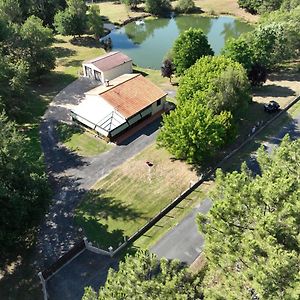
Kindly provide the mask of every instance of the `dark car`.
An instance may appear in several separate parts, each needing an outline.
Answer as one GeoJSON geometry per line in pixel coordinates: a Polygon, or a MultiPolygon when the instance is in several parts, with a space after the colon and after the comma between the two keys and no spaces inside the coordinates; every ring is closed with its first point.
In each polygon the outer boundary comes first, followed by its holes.
{"type": "Polygon", "coordinates": [[[268,104],[264,104],[264,110],[267,112],[275,112],[279,110],[280,109],[280,105],[275,101],[270,101],[268,104]]]}

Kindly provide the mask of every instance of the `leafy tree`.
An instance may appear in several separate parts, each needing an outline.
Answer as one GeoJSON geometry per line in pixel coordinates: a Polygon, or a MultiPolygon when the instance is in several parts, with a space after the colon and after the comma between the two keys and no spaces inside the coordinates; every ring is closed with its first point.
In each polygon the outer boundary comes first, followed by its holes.
{"type": "Polygon", "coordinates": [[[67,7],[64,11],[60,11],[55,15],[54,20],[54,25],[57,32],[63,35],[80,35],[84,33],[87,25],[87,18],[86,14],[87,10],[87,7],[84,0],[67,0],[67,7]]]}
{"type": "Polygon", "coordinates": [[[146,6],[146,11],[154,15],[163,16],[168,15],[171,10],[171,5],[170,0],[145,0],[146,6]]]}
{"type": "Polygon", "coordinates": [[[222,50],[222,54],[226,57],[230,58],[235,61],[240,63],[247,71],[248,72],[250,71],[253,65],[254,54],[254,50],[251,46],[249,42],[249,39],[247,39],[248,35],[242,35],[238,38],[234,38],[228,39],[225,43],[224,47],[222,50]]]}
{"type": "Polygon", "coordinates": [[[94,34],[95,38],[98,39],[102,36],[104,32],[104,28],[102,18],[100,14],[100,11],[99,6],[95,5],[93,5],[89,7],[89,11],[87,25],[90,32],[94,34]]]}
{"type": "Polygon", "coordinates": [[[238,69],[228,68],[213,80],[212,83],[211,89],[208,94],[207,103],[208,107],[212,109],[215,114],[219,113],[226,110],[231,112],[234,117],[238,117],[242,115],[247,109],[248,105],[251,101],[250,92],[250,86],[245,70],[240,68],[238,69]]]}
{"type": "Polygon", "coordinates": [[[290,11],[300,6],[300,0],[283,0],[282,4],[281,5],[281,10],[284,11],[290,11]]]}
{"type": "Polygon", "coordinates": [[[238,3],[240,7],[244,8],[249,11],[249,12],[254,14],[259,13],[261,13],[273,11],[279,9],[283,1],[284,0],[238,0],[238,3]]]}
{"type": "Polygon", "coordinates": [[[66,5],[66,0],[22,0],[20,4],[21,4],[22,14],[23,12],[23,18],[24,20],[30,16],[33,15],[40,18],[42,21],[43,19],[43,24],[50,26],[53,26],[54,17],[56,13],[60,10],[65,9],[66,5]]]}
{"type": "Polygon", "coordinates": [[[263,25],[258,25],[249,37],[249,42],[254,51],[253,57],[253,61],[260,64],[268,69],[271,69],[277,63],[282,61],[292,56],[289,49],[287,49],[287,38],[283,24],[273,23],[269,24],[263,25]]]}
{"type": "Polygon", "coordinates": [[[188,102],[182,103],[173,111],[170,114],[163,117],[163,125],[157,139],[158,145],[165,148],[178,159],[183,159],[190,163],[200,163],[213,156],[217,150],[218,150],[231,139],[234,133],[233,120],[230,112],[222,112],[218,115],[215,115],[210,109],[205,106],[199,105],[198,101],[190,101],[188,102]]]}
{"type": "Polygon", "coordinates": [[[174,299],[183,300],[202,299],[201,282],[203,274],[195,276],[188,272],[187,268],[183,267],[181,263],[175,260],[171,261],[164,259],[159,260],[155,255],[148,252],[140,250],[135,256],[126,255],[125,262],[120,262],[118,271],[110,270],[104,287],[101,287],[98,294],[89,287],[85,289],[83,300],[112,300],[135,299],[174,299]]]}
{"type": "Polygon", "coordinates": [[[200,104],[210,107],[215,113],[219,113],[223,110],[227,110],[235,113],[239,107],[245,107],[251,100],[248,81],[244,68],[238,63],[230,59],[223,56],[207,56],[200,59],[191,67],[187,70],[185,74],[180,80],[177,95],[177,99],[179,103],[183,103],[195,100],[200,104]]]}
{"type": "Polygon", "coordinates": [[[46,205],[49,197],[49,190],[46,178],[41,161],[33,160],[28,152],[29,147],[25,138],[18,132],[15,124],[8,121],[6,116],[2,113],[0,116],[0,201],[1,208],[0,213],[0,243],[4,249],[4,245],[9,246],[24,238],[23,234],[30,231],[33,225],[37,224],[46,205]]]}
{"type": "Polygon", "coordinates": [[[7,21],[15,23],[14,22],[20,23],[22,20],[22,13],[19,1],[17,0],[0,0],[0,15],[1,19],[5,19],[7,21]]]}
{"type": "Polygon", "coordinates": [[[136,10],[138,5],[143,1],[140,0],[122,0],[122,1],[126,6],[130,8],[130,10],[136,10]]]}
{"type": "Polygon", "coordinates": [[[267,68],[264,66],[254,61],[254,49],[250,44],[249,40],[246,39],[247,35],[243,35],[236,39],[230,39],[226,42],[224,47],[221,53],[226,57],[230,58],[239,63],[244,67],[247,72],[248,78],[252,86],[260,86],[266,81],[267,77],[267,68]]]}
{"type": "Polygon", "coordinates": [[[190,28],[180,34],[178,38],[175,41],[173,48],[173,62],[175,66],[177,74],[181,74],[196,62],[196,60],[203,56],[210,55],[214,54],[207,40],[206,36],[201,29],[190,28]]]}
{"type": "Polygon", "coordinates": [[[271,157],[262,147],[258,152],[257,158],[262,174],[255,176],[251,173],[244,164],[241,171],[228,174],[224,174],[219,170],[216,177],[216,187],[211,196],[213,205],[208,214],[198,216],[199,230],[205,234],[205,253],[208,260],[208,271],[204,280],[205,286],[204,293],[205,299],[227,299],[262,299],[266,300],[281,299],[299,299],[300,292],[299,275],[299,260],[300,246],[299,241],[300,217],[300,140],[290,142],[286,136],[279,147],[273,151],[271,157]]]}
{"type": "Polygon", "coordinates": [[[29,75],[35,77],[47,72],[54,68],[55,64],[55,58],[51,49],[49,48],[53,41],[53,37],[52,30],[48,28],[43,26],[42,20],[34,16],[30,16],[24,23],[20,28],[19,33],[21,40],[21,48],[26,49],[24,55],[24,59],[28,62],[29,68],[29,75]]]}
{"type": "Polygon", "coordinates": [[[171,60],[170,59],[166,59],[166,61],[165,59],[161,68],[161,73],[162,77],[168,77],[170,81],[171,84],[171,80],[173,73],[174,75],[174,66],[171,60]]]}
{"type": "Polygon", "coordinates": [[[266,67],[263,66],[257,63],[254,63],[248,73],[248,77],[250,82],[252,86],[260,86],[264,83],[266,82],[268,73],[266,67]]]}
{"type": "Polygon", "coordinates": [[[179,0],[178,5],[177,4],[176,9],[178,12],[185,13],[193,12],[195,9],[195,2],[192,0],[179,0]]]}

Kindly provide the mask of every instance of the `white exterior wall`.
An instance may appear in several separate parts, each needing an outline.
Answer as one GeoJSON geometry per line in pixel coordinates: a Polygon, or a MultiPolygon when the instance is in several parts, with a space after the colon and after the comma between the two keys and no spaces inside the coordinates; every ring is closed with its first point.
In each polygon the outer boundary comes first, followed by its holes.
{"type": "Polygon", "coordinates": [[[166,97],[165,95],[162,99],[161,97],[161,103],[158,107],[157,104],[157,102],[153,103],[152,106],[152,115],[153,115],[159,111],[163,109],[166,101],[166,97]]]}
{"type": "Polygon", "coordinates": [[[87,76],[85,68],[86,67],[88,67],[92,69],[93,71],[93,77],[95,80],[94,72],[95,70],[101,73],[101,80],[104,84],[105,80],[111,80],[120,76],[121,75],[126,74],[130,74],[133,72],[132,67],[132,61],[129,61],[110,70],[104,71],[100,70],[92,64],[89,63],[83,64],[83,73],[86,78],[87,76]]]}
{"type": "Polygon", "coordinates": [[[124,74],[131,74],[132,72],[132,61],[129,61],[110,70],[106,71],[103,72],[103,77],[102,79],[104,83],[105,81],[106,80],[111,80],[120,76],[124,74]]]}

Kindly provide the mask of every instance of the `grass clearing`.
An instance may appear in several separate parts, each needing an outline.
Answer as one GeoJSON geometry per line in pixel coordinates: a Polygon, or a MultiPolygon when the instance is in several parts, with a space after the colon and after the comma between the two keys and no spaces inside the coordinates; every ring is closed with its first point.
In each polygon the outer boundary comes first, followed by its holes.
{"type": "Polygon", "coordinates": [[[79,76],[82,70],[82,66],[81,65],[83,61],[105,54],[105,50],[100,47],[100,43],[98,43],[88,36],[84,35],[79,38],[74,39],[70,36],[65,36],[57,35],[56,40],[52,47],[55,52],[57,58],[55,71],[70,75],[76,78],[79,76]]]}
{"type": "Polygon", "coordinates": [[[79,126],[60,123],[56,128],[58,133],[59,139],[64,145],[67,148],[72,151],[75,151],[79,156],[89,157],[98,155],[111,149],[112,145],[109,144],[92,133],[83,129],[79,126]]]}
{"type": "MultiPolygon", "coordinates": [[[[153,144],[132,159],[126,162],[103,179],[96,183],[88,197],[84,199],[81,204],[77,209],[75,218],[78,225],[84,228],[85,233],[89,240],[94,241],[102,247],[106,248],[111,245],[115,247],[122,241],[124,236],[130,236],[189,186],[191,181],[195,181],[197,177],[195,172],[191,170],[190,166],[182,162],[172,160],[166,150],[156,148],[156,144],[153,144]],[[149,161],[153,163],[153,167],[148,167],[145,161],[149,161]]],[[[199,199],[195,197],[189,200],[191,204],[199,199]]]]}
{"type": "MultiPolygon", "coordinates": [[[[144,10],[138,11],[131,11],[127,8],[125,4],[116,2],[114,1],[105,1],[107,2],[102,2],[97,4],[100,8],[101,15],[107,20],[112,23],[117,24],[121,24],[125,21],[131,18],[141,17],[145,15],[146,14],[142,11],[144,10]]],[[[138,6],[142,8],[142,5],[138,6]]]]}

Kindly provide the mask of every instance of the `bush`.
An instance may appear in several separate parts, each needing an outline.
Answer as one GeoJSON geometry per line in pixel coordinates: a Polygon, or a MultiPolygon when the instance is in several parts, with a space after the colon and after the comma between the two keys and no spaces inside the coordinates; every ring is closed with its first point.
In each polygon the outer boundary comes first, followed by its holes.
{"type": "Polygon", "coordinates": [[[180,12],[181,13],[189,13],[194,11],[195,9],[195,4],[193,0],[180,0],[177,6],[176,7],[176,11],[180,12]]]}

